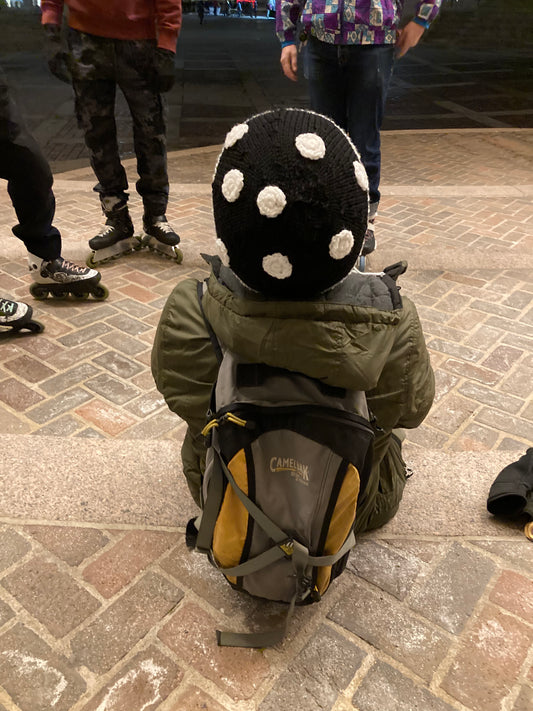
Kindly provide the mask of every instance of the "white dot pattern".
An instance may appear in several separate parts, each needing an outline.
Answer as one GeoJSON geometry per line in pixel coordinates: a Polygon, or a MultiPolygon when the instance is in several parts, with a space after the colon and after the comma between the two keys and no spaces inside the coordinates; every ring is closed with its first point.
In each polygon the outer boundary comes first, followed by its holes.
{"type": "Polygon", "coordinates": [[[329,247],[329,253],[332,258],[337,260],[342,259],[350,254],[354,244],[354,238],[352,233],[350,230],[344,229],[332,237],[329,247]]]}
{"type": "Polygon", "coordinates": [[[234,202],[238,199],[244,184],[244,177],[242,172],[237,169],[232,169],[225,175],[222,183],[221,190],[223,195],[228,202],[234,202]]]}
{"type": "Polygon", "coordinates": [[[242,124],[238,124],[231,129],[226,136],[224,146],[226,149],[230,148],[248,132],[249,128],[248,124],[244,123],[242,124]]]}
{"type": "Polygon", "coordinates": [[[220,257],[222,262],[225,266],[229,266],[229,255],[227,249],[222,240],[217,238],[215,241],[218,251],[220,257]]]}
{"type": "Polygon", "coordinates": [[[262,265],[265,272],[272,277],[280,280],[285,279],[291,276],[293,269],[292,265],[288,258],[280,253],[275,253],[270,255],[265,256],[262,261],[262,265]]]}
{"type": "Polygon", "coordinates": [[[318,160],[324,158],[326,151],[326,147],[322,138],[315,133],[304,133],[297,136],[295,140],[295,144],[297,149],[303,157],[313,160],[318,160]]]}
{"type": "Polygon", "coordinates": [[[272,218],[276,217],[282,212],[286,205],[287,201],[285,194],[278,186],[267,186],[261,190],[257,197],[257,205],[261,214],[267,217],[272,218]]]}
{"type": "Polygon", "coordinates": [[[368,177],[365,169],[363,165],[360,161],[356,160],[353,165],[354,165],[354,170],[357,181],[362,190],[368,191],[369,187],[368,177]]]}

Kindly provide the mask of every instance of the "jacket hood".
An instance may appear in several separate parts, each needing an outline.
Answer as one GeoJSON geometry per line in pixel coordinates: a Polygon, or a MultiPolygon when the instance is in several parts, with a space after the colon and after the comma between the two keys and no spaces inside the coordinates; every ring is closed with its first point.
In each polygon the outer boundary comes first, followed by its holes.
{"type": "Polygon", "coordinates": [[[364,274],[352,272],[337,286],[312,301],[276,301],[266,300],[243,285],[230,270],[212,261],[213,271],[208,281],[202,302],[205,314],[217,337],[222,344],[249,362],[262,363],[302,373],[334,386],[367,391],[375,387],[393,344],[402,309],[397,287],[392,279],[386,275],[364,274]]]}

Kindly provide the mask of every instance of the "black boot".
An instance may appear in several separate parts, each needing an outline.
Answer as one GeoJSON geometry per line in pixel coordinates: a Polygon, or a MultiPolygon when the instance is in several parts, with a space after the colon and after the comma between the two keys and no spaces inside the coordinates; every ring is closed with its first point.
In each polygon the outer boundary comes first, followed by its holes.
{"type": "Polygon", "coordinates": [[[124,206],[109,212],[105,212],[106,218],[105,226],[98,234],[89,240],[89,247],[94,250],[100,250],[111,246],[122,240],[126,239],[132,236],[134,232],[134,228],[127,206],[124,206]]]}
{"type": "Polygon", "coordinates": [[[180,243],[180,238],[168,222],[165,215],[156,216],[145,214],[143,218],[143,225],[146,235],[154,238],[163,244],[170,246],[175,246],[180,243]]]}
{"type": "Polygon", "coordinates": [[[506,466],[498,475],[490,489],[487,504],[488,511],[495,515],[509,517],[516,517],[523,513],[528,513],[533,519],[533,448],[529,448],[523,456],[517,461],[506,466]]]}

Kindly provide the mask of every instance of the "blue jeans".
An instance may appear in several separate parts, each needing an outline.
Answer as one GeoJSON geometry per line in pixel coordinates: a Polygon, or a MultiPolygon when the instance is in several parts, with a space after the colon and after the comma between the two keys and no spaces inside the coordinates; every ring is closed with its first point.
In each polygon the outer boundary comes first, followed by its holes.
{"type": "Polygon", "coordinates": [[[394,45],[336,45],[325,43],[310,36],[306,52],[306,73],[309,83],[310,101],[312,110],[330,117],[347,132],[358,150],[368,175],[370,204],[376,208],[380,198],[379,188],[381,160],[380,134],[388,88],[393,69],[394,45]]]}

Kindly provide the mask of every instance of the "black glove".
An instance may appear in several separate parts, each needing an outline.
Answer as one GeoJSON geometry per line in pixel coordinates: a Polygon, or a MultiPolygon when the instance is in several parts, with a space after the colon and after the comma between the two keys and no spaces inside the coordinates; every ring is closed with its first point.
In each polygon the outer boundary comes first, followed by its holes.
{"type": "Polygon", "coordinates": [[[45,38],[45,48],[48,67],[53,75],[62,81],[70,84],[72,80],[71,74],[68,67],[68,54],[63,46],[61,39],[61,29],[59,25],[49,24],[44,24],[45,38]]]}
{"type": "Polygon", "coordinates": [[[167,92],[173,87],[175,80],[175,64],[174,62],[175,56],[172,51],[162,48],[157,48],[155,60],[156,64],[156,82],[157,90],[161,93],[167,92]]]}

